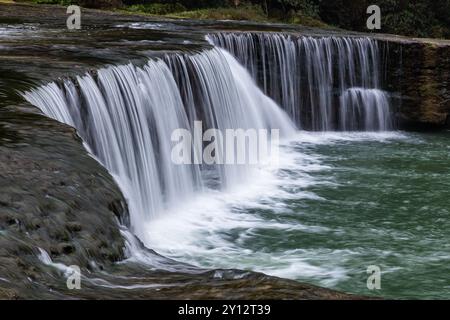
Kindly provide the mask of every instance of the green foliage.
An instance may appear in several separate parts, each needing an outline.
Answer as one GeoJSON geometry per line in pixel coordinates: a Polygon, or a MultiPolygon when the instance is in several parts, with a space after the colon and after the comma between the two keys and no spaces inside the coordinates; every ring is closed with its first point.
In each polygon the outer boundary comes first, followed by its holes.
{"type": "MultiPolygon", "coordinates": [[[[174,15],[202,19],[225,19],[286,22],[322,27],[330,24],[344,29],[367,32],[366,21],[368,17],[366,10],[369,5],[376,4],[381,7],[381,30],[370,31],[424,37],[437,37],[450,38],[450,0],[380,0],[374,1],[368,0],[230,0],[122,0],[128,11],[159,15],[174,15]]],[[[67,5],[73,3],[81,3],[88,0],[31,0],[37,3],[58,4],[67,5]]]]}
{"type": "MultiPolygon", "coordinates": [[[[439,18],[441,13],[433,9],[432,3],[421,1],[402,3],[398,1],[390,0],[384,0],[381,7],[382,13],[382,26],[384,32],[408,35],[423,37],[448,37],[450,32],[448,20],[442,19],[439,18]]],[[[447,2],[450,10],[450,1],[441,1],[441,5],[447,2]]],[[[440,3],[437,0],[435,4],[440,3]]]]}
{"type": "Polygon", "coordinates": [[[169,15],[169,17],[179,18],[200,19],[225,20],[236,20],[263,21],[268,21],[261,7],[259,6],[252,6],[248,5],[244,7],[233,8],[235,7],[218,8],[200,9],[183,12],[173,15],[169,15]]]}
{"type": "Polygon", "coordinates": [[[292,12],[296,12],[304,16],[308,16],[314,18],[319,18],[319,6],[312,0],[276,0],[282,7],[285,12],[292,14],[292,12]]]}
{"type": "Polygon", "coordinates": [[[139,12],[148,14],[161,15],[168,15],[166,14],[181,12],[186,11],[186,7],[178,3],[153,3],[151,4],[132,5],[128,7],[127,6],[127,10],[133,12],[139,12]]]}
{"type": "Polygon", "coordinates": [[[368,31],[366,28],[366,20],[368,16],[365,11],[369,5],[375,3],[381,8],[381,25],[382,29],[378,32],[424,37],[450,37],[450,0],[433,0],[435,1],[423,0],[408,1],[402,0],[379,0],[375,2],[364,0],[346,0],[326,1],[314,0],[319,6],[319,15],[324,21],[346,29],[361,31],[368,31]]]}
{"type": "Polygon", "coordinates": [[[191,9],[206,8],[210,8],[227,7],[231,1],[227,0],[124,0],[123,3],[130,6],[137,5],[145,5],[164,4],[171,5],[178,4],[182,5],[189,10],[191,9]]]}
{"type": "Polygon", "coordinates": [[[66,6],[73,4],[77,4],[78,2],[74,0],[33,0],[32,2],[39,4],[56,4],[66,6]]]}

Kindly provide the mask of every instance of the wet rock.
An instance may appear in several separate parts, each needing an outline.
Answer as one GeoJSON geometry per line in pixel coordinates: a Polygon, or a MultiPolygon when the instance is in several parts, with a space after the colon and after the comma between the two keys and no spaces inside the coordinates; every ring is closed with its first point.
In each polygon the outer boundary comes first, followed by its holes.
{"type": "Polygon", "coordinates": [[[75,252],[75,248],[72,244],[68,243],[62,243],[58,245],[59,252],[61,252],[63,254],[67,255],[71,254],[75,252]]]}
{"type": "Polygon", "coordinates": [[[387,39],[381,38],[384,43],[384,54],[386,61],[386,69],[384,77],[384,84],[387,90],[394,93],[393,104],[396,109],[396,116],[400,128],[410,130],[420,130],[441,129],[449,127],[450,111],[450,41],[444,40],[411,39],[402,37],[396,38],[388,37],[387,39]]]}
{"type": "Polygon", "coordinates": [[[18,294],[15,290],[11,289],[5,289],[0,287],[0,300],[13,300],[18,299],[19,295],[18,294]]]}
{"type": "Polygon", "coordinates": [[[115,206],[115,213],[111,209],[111,203],[121,203],[125,202],[116,184],[103,167],[87,154],[80,142],[73,137],[73,129],[40,115],[1,110],[0,115],[0,124],[7,124],[12,134],[20,135],[27,144],[4,143],[0,145],[0,191],[2,204],[0,210],[0,277],[7,279],[14,283],[24,283],[45,277],[40,269],[44,264],[38,257],[40,248],[48,252],[55,263],[61,263],[88,268],[90,260],[106,266],[124,258],[123,249],[125,245],[119,230],[117,216],[127,216],[126,207],[115,206]],[[96,241],[110,245],[98,246],[91,236],[95,237],[96,241]]]}
{"type": "Polygon", "coordinates": [[[77,222],[69,222],[66,224],[66,228],[71,232],[80,232],[83,228],[81,224],[77,222]]]}

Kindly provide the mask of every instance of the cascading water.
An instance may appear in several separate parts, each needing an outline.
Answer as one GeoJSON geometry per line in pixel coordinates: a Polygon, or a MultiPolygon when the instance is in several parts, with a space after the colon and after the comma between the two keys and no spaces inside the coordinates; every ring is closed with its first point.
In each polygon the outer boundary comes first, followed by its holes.
{"type": "Polygon", "coordinates": [[[245,182],[251,170],[248,166],[230,165],[218,165],[205,169],[199,164],[174,164],[171,160],[171,151],[174,144],[171,140],[171,134],[176,129],[193,129],[193,121],[202,119],[206,128],[227,129],[279,129],[281,136],[294,134],[295,126],[277,105],[259,90],[246,70],[228,53],[221,49],[214,49],[193,55],[183,54],[168,55],[163,59],[151,60],[142,68],[131,65],[117,66],[100,69],[95,77],[89,73],[74,80],[67,79],[61,84],[51,83],[23,94],[27,100],[38,107],[48,116],[75,127],[89,149],[114,176],[128,201],[133,232],[146,243],[147,230],[144,223],[194,196],[195,191],[201,191],[210,181],[211,173],[205,178],[204,171],[212,171],[215,184],[221,188],[245,182]]]}
{"type": "Polygon", "coordinates": [[[304,36],[296,37],[288,35],[268,33],[216,33],[207,35],[207,39],[211,44],[224,48],[231,53],[245,66],[267,94],[278,102],[301,128],[318,131],[338,130],[387,130],[392,128],[388,99],[388,95],[380,89],[380,74],[379,50],[377,41],[369,38],[343,37],[310,37],[304,36]],[[356,98],[355,93],[365,98],[361,99],[356,98]]]}
{"type": "Polygon", "coordinates": [[[360,131],[364,130],[369,131],[385,131],[391,129],[392,125],[389,112],[389,102],[386,93],[377,89],[351,88],[344,91],[341,95],[340,111],[339,120],[339,125],[342,130],[349,131],[360,131]]]}
{"type": "MultiPolygon", "coordinates": [[[[131,217],[131,229],[146,245],[167,258],[201,267],[253,270],[276,276],[295,279],[366,295],[366,267],[376,262],[386,274],[402,279],[420,279],[411,297],[441,296],[445,275],[447,262],[445,223],[438,229],[435,222],[448,212],[432,207],[446,202],[445,193],[426,193],[431,209],[407,195],[419,192],[411,179],[426,185],[432,184],[441,171],[429,174],[438,160],[440,170],[446,162],[446,136],[431,149],[438,136],[422,139],[397,132],[297,132],[293,122],[264,92],[280,103],[302,129],[360,131],[383,131],[392,128],[388,95],[380,89],[377,42],[364,38],[327,38],[295,37],[272,34],[217,34],[208,36],[211,42],[232,52],[245,66],[240,65],[230,53],[218,48],[195,54],[170,54],[161,59],[151,60],[142,67],[130,65],[106,67],[94,73],[48,84],[24,94],[25,98],[49,116],[77,128],[87,147],[114,176],[127,199],[131,217]],[[171,135],[174,129],[183,128],[193,131],[194,120],[203,120],[204,129],[250,128],[281,129],[281,135],[294,137],[281,143],[279,164],[256,167],[217,165],[174,165],[170,159],[171,135]],[[410,241],[419,245],[420,255],[411,254],[410,241]],[[396,164],[400,159],[407,159],[403,171],[396,164]],[[434,216],[428,224],[423,218],[424,214],[434,216]],[[427,272],[438,276],[428,278],[427,272]]],[[[149,263],[151,267],[190,272],[194,269],[147,254],[129,232],[123,232],[129,255],[137,261],[149,263]]],[[[390,287],[387,283],[384,290],[392,297],[402,297],[396,283],[390,287]]],[[[40,258],[43,263],[59,268],[46,253],[41,251],[40,258]]],[[[404,292],[411,293],[413,288],[407,280],[404,292]]],[[[213,276],[222,277],[219,270],[213,276]]]]}

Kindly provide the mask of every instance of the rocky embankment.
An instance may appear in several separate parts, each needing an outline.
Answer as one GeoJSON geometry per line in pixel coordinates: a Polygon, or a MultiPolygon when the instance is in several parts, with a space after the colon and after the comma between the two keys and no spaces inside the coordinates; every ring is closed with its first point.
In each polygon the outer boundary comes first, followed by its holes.
{"type": "Polygon", "coordinates": [[[42,289],[48,281],[46,267],[38,258],[41,250],[45,250],[53,260],[66,265],[76,265],[85,270],[102,269],[113,263],[124,259],[124,241],[120,233],[117,220],[126,221],[126,210],[125,201],[108,172],[87,154],[76,134],[75,130],[39,115],[3,107],[0,113],[0,297],[26,297],[29,291],[41,289],[45,293],[49,289],[42,289]]]}
{"type": "Polygon", "coordinates": [[[424,39],[412,39],[401,37],[386,36],[379,39],[386,44],[384,48],[384,55],[386,66],[384,78],[386,90],[396,93],[395,105],[397,119],[400,127],[409,130],[429,130],[446,128],[450,127],[450,40],[424,39]]]}

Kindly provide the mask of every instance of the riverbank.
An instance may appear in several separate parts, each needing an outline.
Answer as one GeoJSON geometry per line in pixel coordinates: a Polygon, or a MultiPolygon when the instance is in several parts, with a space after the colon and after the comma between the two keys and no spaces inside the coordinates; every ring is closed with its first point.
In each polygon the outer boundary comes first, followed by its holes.
{"type": "MultiPolygon", "coordinates": [[[[270,16],[265,12],[261,6],[244,3],[237,6],[220,7],[189,9],[178,3],[160,3],[133,5],[124,5],[117,1],[105,1],[95,4],[85,0],[86,4],[82,2],[81,4],[91,8],[95,8],[117,12],[121,14],[129,14],[145,16],[158,19],[185,19],[208,20],[220,20],[249,21],[259,23],[281,23],[314,27],[337,29],[317,18],[301,12],[292,12],[282,17],[280,14],[270,16]]],[[[44,5],[52,4],[57,5],[68,5],[74,2],[69,0],[24,0],[19,3],[39,4],[44,5]]],[[[6,3],[11,3],[15,1],[7,0],[6,3]]]]}
{"type": "Polygon", "coordinates": [[[210,8],[191,10],[190,11],[183,8],[176,8],[165,10],[158,7],[139,5],[129,6],[119,10],[120,12],[147,15],[155,17],[159,17],[175,19],[217,20],[251,21],[259,23],[281,23],[331,29],[338,29],[331,26],[318,19],[299,13],[294,13],[290,16],[283,19],[279,17],[269,17],[264,12],[260,6],[253,5],[249,5],[237,7],[219,8],[210,8]]]}

